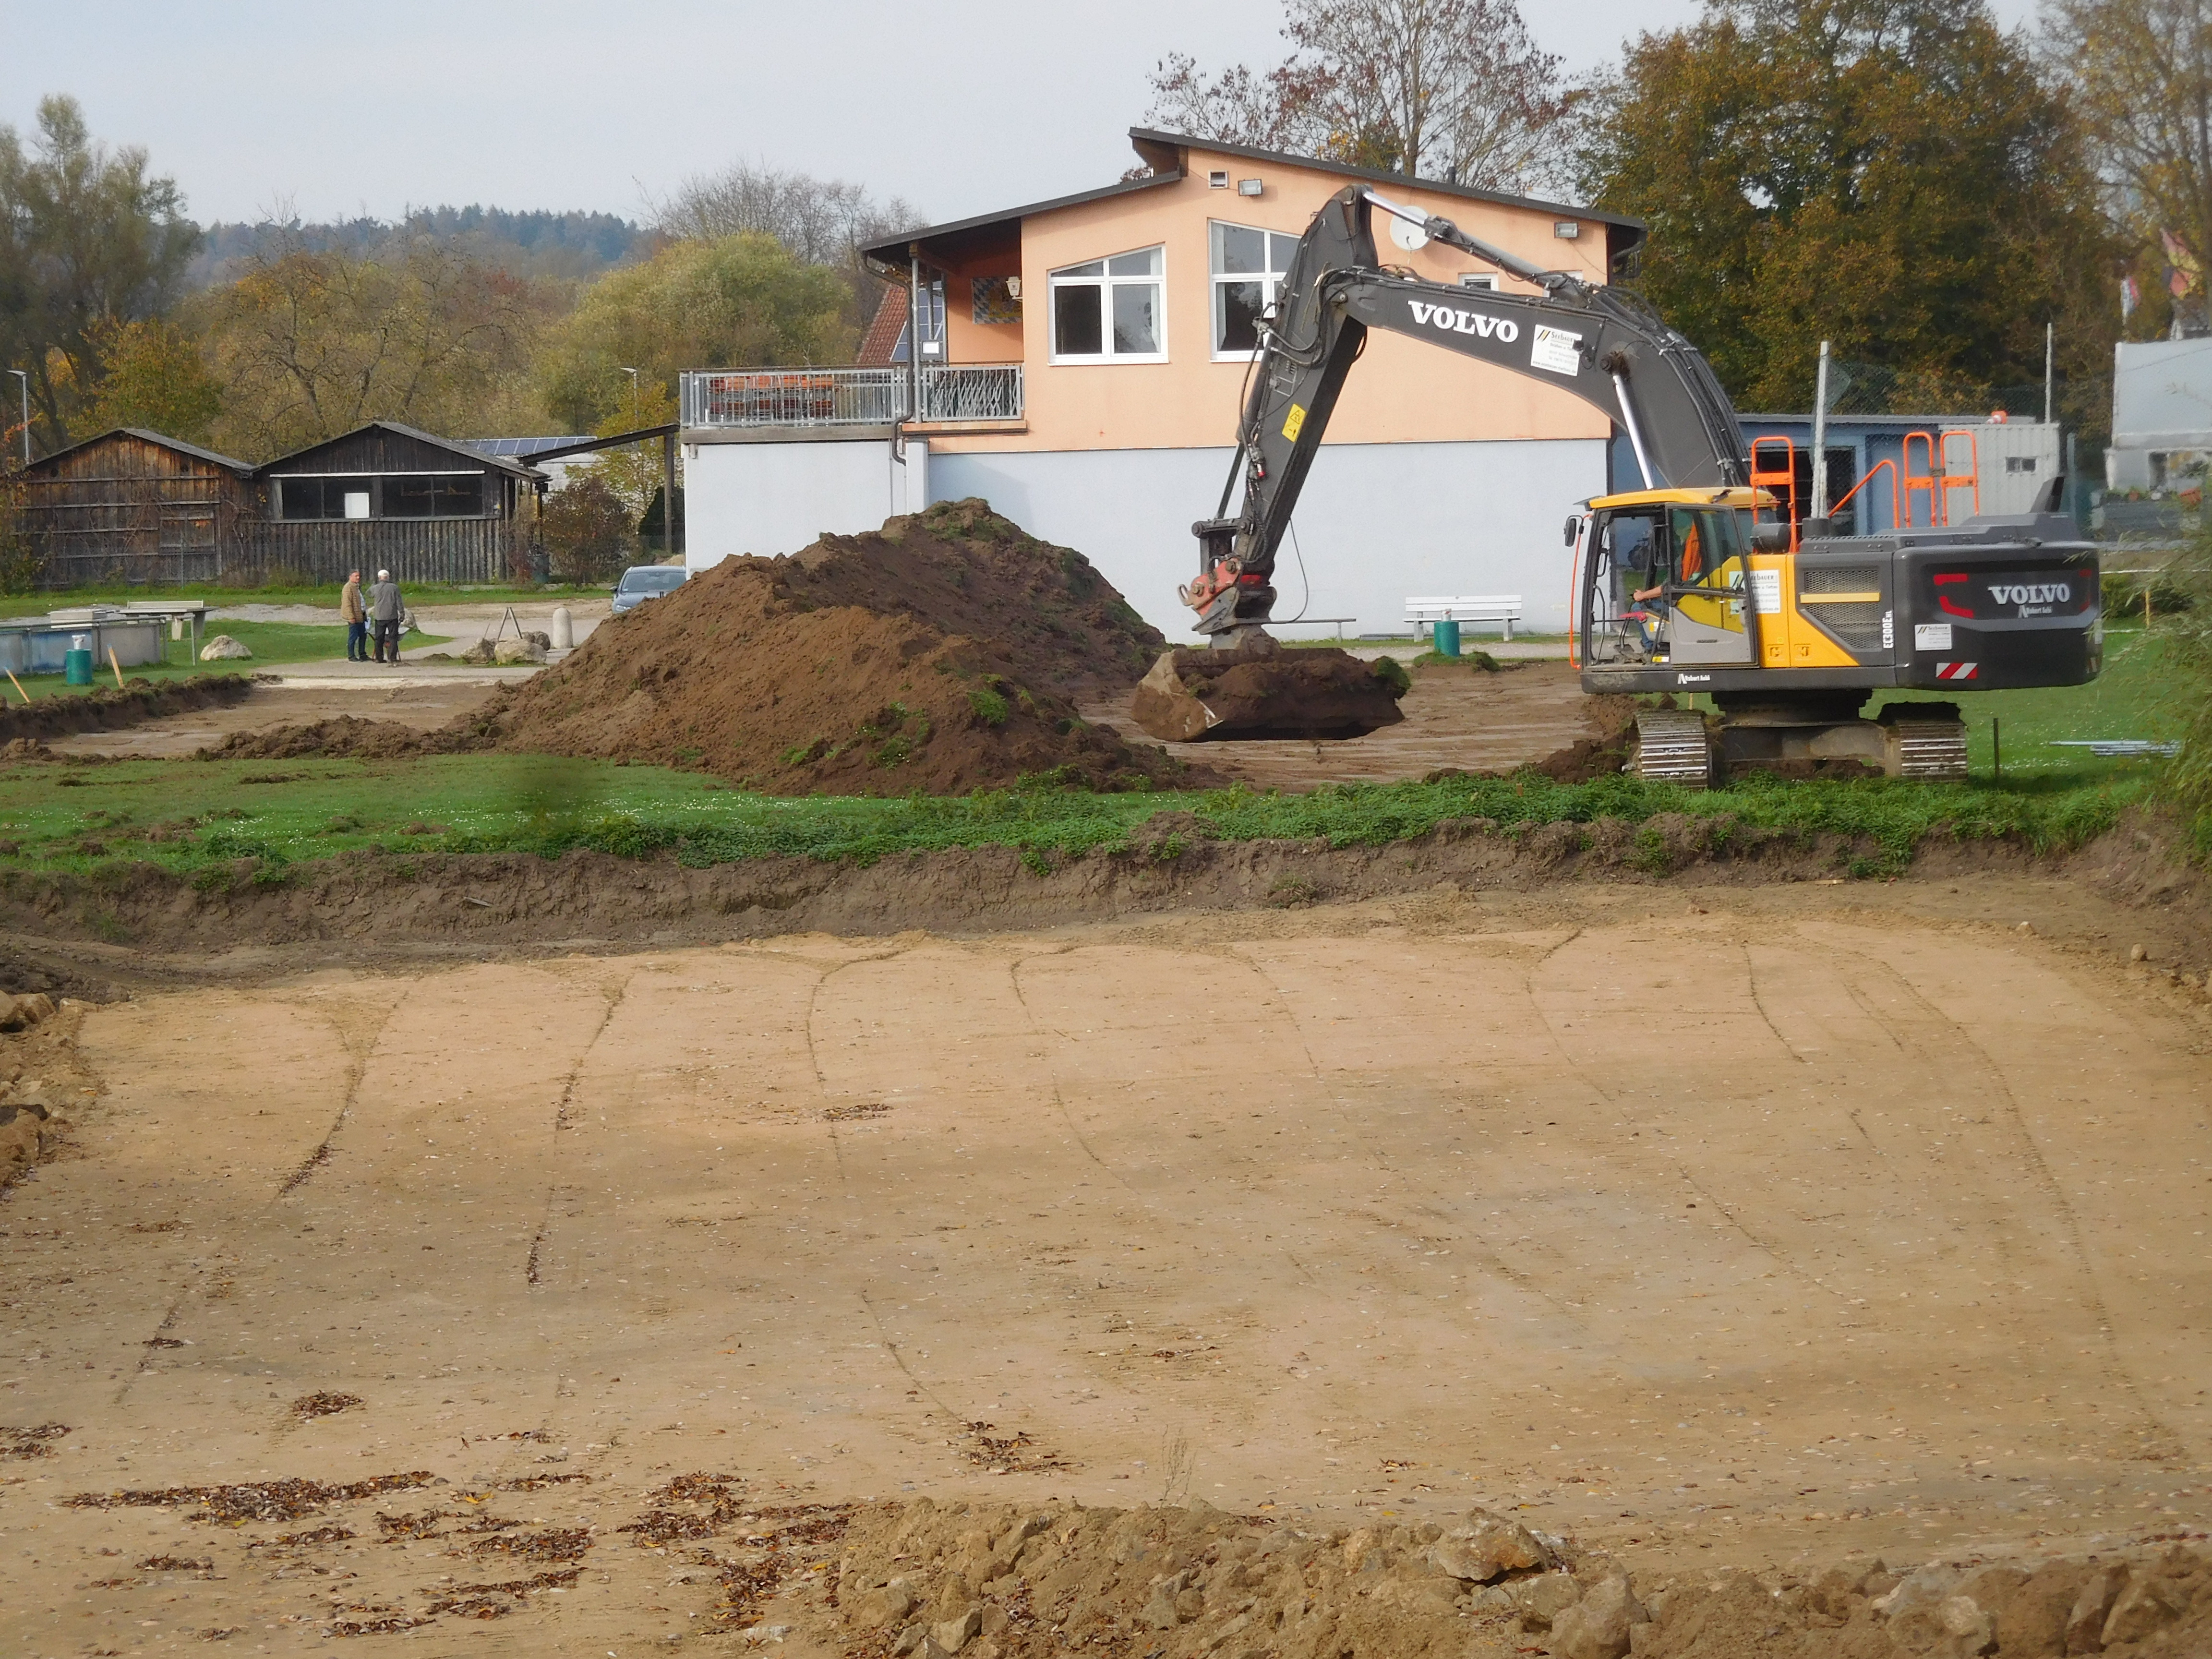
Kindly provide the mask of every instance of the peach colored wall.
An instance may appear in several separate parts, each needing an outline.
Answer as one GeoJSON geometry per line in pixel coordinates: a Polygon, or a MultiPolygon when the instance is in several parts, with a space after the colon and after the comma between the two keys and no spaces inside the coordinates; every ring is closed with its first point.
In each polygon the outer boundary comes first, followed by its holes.
{"type": "MultiPolygon", "coordinates": [[[[968,321],[966,281],[948,281],[951,362],[1024,362],[1027,433],[933,436],[931,447],[943,453],[1225,446],[1231,441],[1246,364],[1212,360],[1208,223],[1214,219],[1300,235],[1314,211],[1352,179],[1291,164],[1218,156],[1192,148],[1184,179],[1031,217],[1023,224],[1021,261],[1025,327],[978,329],[968,321]],[[1164,244],[1167,361],[1164,364],[1051,364],[1048,276],[1054,269],[1156,244],[1164,244]],[[1261,178],[1266,193],[1256,198],[1237,195],[1235,180],[1261,178]],[[1206,174],[1217,167],[1229,171],[1231,189],[1211,188],[1206,174]]],[[[1331,443],[1607,437],[1607,420],[1577,399],[1528,379],[1377,330],[1347,381],[1327,437],[1331,443]]],[[[1556,238],[1553,213],[1500,206],[1404,186],[1376,185],[1386,198],[1452,218],[1466,232],[1548,268],[1577,270],[1593,283],[1606,280],[1604,226],[1586,219],[1579,240],[1556,238]]],[[[1443,282],[1488,266],[1437,244],[1409,255],[1387,241],[1387,216],[1376,214],[1377,242],[1383,260],[1443,282]]],[[[1535,291],[1505,277],[1507,291],[1535,291]]]]}
{"type": "Polygon", "coordinates": [[[947,361],[951,363],[1001,363],[1022,360],[1024,349],[1025,323],[978,325],[973,321],[972,276],[1016,275],[1018,268],[1011,261],[990,261],[990,270],[980,267],[964,274],[949,275],[946,279],[947,361]]]}

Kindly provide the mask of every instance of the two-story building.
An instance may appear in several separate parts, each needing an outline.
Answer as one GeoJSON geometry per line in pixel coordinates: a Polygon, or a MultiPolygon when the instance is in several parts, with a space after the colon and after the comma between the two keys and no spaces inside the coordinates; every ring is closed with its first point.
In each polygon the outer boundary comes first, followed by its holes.
{"type": "MultiPolygon", "coordinates": [[[[823,531],[853,532],[938,500],[981,496],[1035,535],[1080,550],[1171,638],[1188,634],[1175,589],[1197,569],[1192,521],[1214,514],[1233,457],[1233,433],[1264,312],[1312,215],[1347,183],[1361,182],[1536,264],[1602,283],[1643,235],[1637,221],[1583,209],[1139,128],[1130,135],[1146,172],[1099,189],[913,231],[865,250],[875,269],[908,287],[908,326],[888,365],[839,370],[705,370],[684,376],[682,418],[690,516],[688,559],[696,568],[735,553],[788,553],[823,531]]],[[[1278,577],[1283,617],[1345,617],[1347,632],[1398,629],[1408,595],[1445,592],[1521,593],[1531,626],[1564,624],[1569,575],[1559,526],[1573,504],[1606,489],[1610,422],[1563,391],[1404,337],[1375,333],[1346,386],[1304,494],[1278,577]]],[[[1392,246],[1376,217],[1384,258],[1435,282],[1536,291],[1440,244],[1392,246]]]]}

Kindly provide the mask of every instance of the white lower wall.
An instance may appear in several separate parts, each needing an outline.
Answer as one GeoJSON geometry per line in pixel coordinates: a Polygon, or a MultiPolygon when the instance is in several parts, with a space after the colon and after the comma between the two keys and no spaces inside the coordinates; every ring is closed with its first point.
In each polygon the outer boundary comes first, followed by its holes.
{"type": "MultiPolygon", "coordinates": [[[[1346,635],[1403,631],[1404,599],[1415,595],[1520,593],[1528,629],[1565,629],[1571,571],[1561,531],[1567,514],[1607,486],[1604,441],[1555,441],[1323,446],[1311,468],[1277,565],[1278,616],[1346,617],[1346,635]]],[[[1175,592],[1197,572],[1198,550],[1190,524],[1214,514],[1232,453],[1228,448],[934,455],[929,488],[935,501],[980,495],[1036,537],[1081,550],[1146,618],[1173,639],[1190,638],[1189,616],[1175,592]]],[[[1286,637],[1327,635],[1334,627],[1283,627],[1286,637]]]]}
{"type": "MultiPolygon", "coordinates": [[[[736,553],[771,555],[794,552],[824,532],[852,534],[933,501],[981,496],[1036,537],[1081,550],[1149,621],[1175,639],[1190,638],[1189,616],[1175,592],[1198,568],[1192,522],[1212,515],[1231,457],[1228,448],[933,455],[912,440],[902,464],[884,438],[842,441],[702,443],[687,459],[687,563],[696,570],[736,553]]],[[[1599,439],[1323,447],[1311,469],[1278,566],[1279,616],[1343,617],[1346,635],[1401,631],[1406,598],[1419,594],[1521,594],[1528,629],[1553,632],[1565,627],[1569,564],[1560,531],[1568,512],[1606,487],[1606,444],[1599,439]]],[[[1334,633],[1334,626],[1283,626],[1290,638],[1334,633]]]]}
{"type": "Polygon", "coordinates": [[[825,532],[848,534],[879,528],[884,519],[927,504],[927,446],[909,441],[903,462],[889,440],[873,437],[845,441],[687,443],[685,467],[685,563],[692,570],[704,568],[735,554],[776,555],[794,552],[825,532]]]}

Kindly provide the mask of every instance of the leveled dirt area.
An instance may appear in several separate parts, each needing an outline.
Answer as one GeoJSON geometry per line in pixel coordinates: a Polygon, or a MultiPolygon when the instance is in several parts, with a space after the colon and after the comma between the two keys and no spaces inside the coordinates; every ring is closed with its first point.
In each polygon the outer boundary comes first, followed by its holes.
{"type": "Polygon", "coordinates": [[[121,1652],[211,1633],[276,1654],[414,1627],[410,1652],[631,1654],[643,1644],[819,1653],[1407,1654],[1638,1654],[2059,1653],[2069,1620],[2123,1652],[2202,1653],[2212,1591],[2196,1548],[2212,1507],[2206,1007],[2202,988],[2014,928],[2026,902],[2124,939],[2142,922],[2075,882],[1967,877],[1870,887],[1556,885],[970,937],[820,937],[380,971],[243,950],[226,963],[84,949],[137,997],[80,1011],[84,1098],[0,1203],[4,1302],[0,1522],[12,1555],[0,1646],[13,1654],[121,1652]]]}
{"type": "Polygon", "coordinates": [[[369,720],[419,732],[437,729],[482,707],[497,691],[496,684],[485,680],[458,678],[448,681],[387,687],[369,683],[356,689],[305,688],[276,684],[256,684],[238,700],[161,715],[121,729],[86,731],[47,740],[55,753],[137,758],[185,758],[232,735],[349,718],[369,720]]]}
{"type": "MultiPolygon", "coordinates": [[[[1503,772],[1544,760],[1587,737],[1613,714],[1611,699],[1591,699],[1581,691],[1576,672],[1564,661],[1531,660],[1489,674],[1468,667],[1424,666],[1413,669],[1412,688],[1398,704],[1404,720],[1359,738],[1338,741],[1269,740],[1170,744],[1168,751],[1259,787],[1298,791],[1332,782],[1390,782],[1423,776],[1433,771],[1503,772]]],[[[1080,708],[1086,720],[1128,724],[1128,697],[1088,699],[1080,708]]]]}

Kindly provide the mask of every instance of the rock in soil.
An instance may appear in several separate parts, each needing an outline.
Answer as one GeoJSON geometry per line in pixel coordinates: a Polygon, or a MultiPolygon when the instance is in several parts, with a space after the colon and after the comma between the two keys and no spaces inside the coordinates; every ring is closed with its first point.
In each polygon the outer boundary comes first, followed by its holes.
{"type": "Polygon", "coordinates": [[[1132,716],[1145,732],[1168,742],[1246,738],[1346,738],[1359,737],[1403,719],[1398,702],[1410,684],[1403,670],[1389,658],[1372,665],[1334,647],[1285,649],[1263,635],[1232,650],[1174,649],[1161,655],[1134,690],[1132,716]]]}

